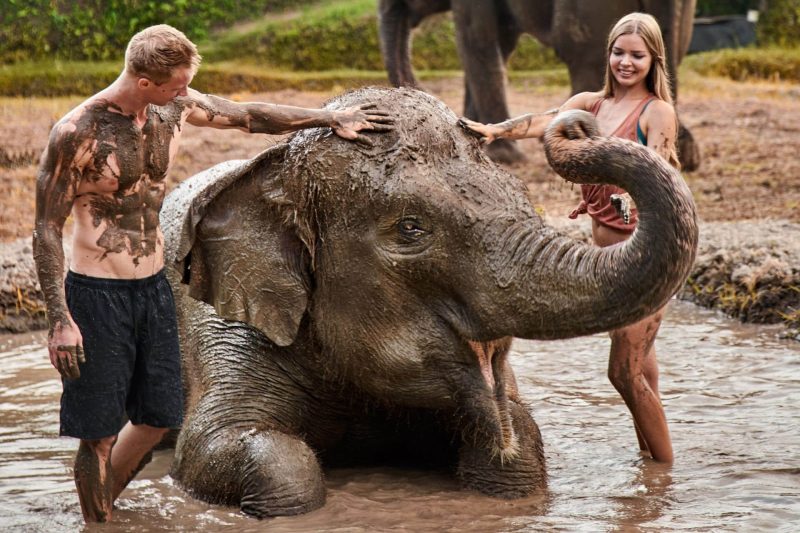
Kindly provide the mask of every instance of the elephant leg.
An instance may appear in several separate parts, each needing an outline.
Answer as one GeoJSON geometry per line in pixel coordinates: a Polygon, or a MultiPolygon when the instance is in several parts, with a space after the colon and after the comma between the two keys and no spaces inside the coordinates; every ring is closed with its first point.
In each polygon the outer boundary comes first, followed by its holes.
{"type": "MultiPolygon", "coordinates": [[[[501,139],[494,142],[487,147],[487,153],[493,160],[502,163],[511,164],[526,160],[524,153],[519,150],[515,142],[505,139],[501,139]]],[[[499,44],[503,65],[507,65],[510,57],[517,45],[520,34],[515,24],[510,19],[508,23],[501,23],[499,35],[499,44]]]]}
{"type": "Polygon", "coordinates": [[[244,513],[259,518],[270,516],[302,514],[321,507],[326,499],[321,468],[314,453],[305,442],[297,437],[274,430],[247,429],[240,426],[212,427],[195,423],[184,429],[181,434],[171,475],[193,496],[213,504],[239,506],[244,513]]]}
{"type": "MultiPolygon", "coordinates": [[[[471,0],[452,3],[459,55],[464,69],[465,83],[465,115],[469,118],[485,123],[497,123],[509,118],[509,113],[506,98],[506,70],[499,34],[504,29],[500,27],[497,10],[493,2],[486,0],[471,0]]],[[[513,163],[524,159],[523,155],[512,141],[501,139],[488,146],[487,152],[494,160],[505,163],[513,163]]]]}
{"type": "Polygon", "coordinates": [[[471,95],[468,81],[467,81],[465,77],[464,84],[464,116],[477,121],[478,113],[471,95]]]}
{"type": "Polygon", "coordinates": [[[681,163],[682,170],[689,171],[693,171],[699,168],[701,158],[698,144],[691,133],[683,124],[679,122],[676,146],[677,145],[678,158],[681,163]]]}
{"type": "Polygon", "coordinates": [[[412,70],[410,54],[412,22],[412,14],[406,2],[399,0],[382,0],[379,5],[379,28],[383,55],[390,82],[394,86],[398,87],[403,86],[418,87],[418,83],[412,70]]]}
{"type": "Polygon", "coordinates": [[[467,439],[460,450],[457,476],[465,487],[476,490],[487,495],[506,498],[515,498],[527,496],[546,486],[547,481],[541,436],[538,426],[524,407],[515,401],[508,401],[514,431],[517,441],[515,453],[511,455],[495,454],[492,447],[467,439]]]}

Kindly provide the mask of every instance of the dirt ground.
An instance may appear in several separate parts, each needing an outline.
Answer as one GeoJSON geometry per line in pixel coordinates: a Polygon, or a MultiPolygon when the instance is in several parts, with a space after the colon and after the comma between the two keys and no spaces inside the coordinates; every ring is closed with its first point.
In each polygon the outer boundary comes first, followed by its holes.
{"type": "MultiPolygon", "coordinates": [[[[702,77],[686,70],[682,74],[678,110],[681,119],[700,143],[702,161],[698,171],[683,173],[693,193],[701,222],[715,228],[705,233],[713,239],[704,244],[701,227],[701,247],[696,268],[684,293],[697,302],[752,321],[782,321],[797,329],[800,319],[800,85],[759,82],[737,82],[702,77]],[[744,260],[750,267],[744,275],[738,266],[744,260]],[[724,237],[733,231],[734,241],[724,237]],[[757,309],[768,317],[752,313],[757,309]]],[[[77,97],[50,99],[0,98],[0,269],[3,299],[0,319],[15,312],[40,317],[34,322],[41,325],[41,307],[32,295],[29,305],[13,276],[31,278],[29,241],[34,224],[36,168],[52,125],[82,99],[77,97]]],[[[224,160],[250,158],[282,138],[186,126],[182,148],[168,176],[170,188],[185,178],[224,160]]],[[[550,171],[538,139],[519,142],[528,160],[509,169],[528,184],[530,200],[548,220],[563,221],[579,199],[579,187],[568,184],[550,171]]],[[[542,86],[531,80],[512,84],[507,91],[512,115],[558,107],[568,95],[568,89],[542,86]]],[[[341,89],[328,92],[283,91],[259,94],[227,94],[236,101],[264,101],[316,108],[341,89]]],[[[428,90],[460,114],[464,86],[459,78],[422,84],[428,90]]]]}
{"type": "MultiPolygon", "coordinates": [[[[701,147],[702,162],[698,171],[684,174],[694,194],[701,220],[724,221],[778,218],[800,221],[800,85],[734,82],[703,78],[688,72],[682,81],[678,110],[682,120],[693,132],[701,147]]],[[[0,243],[31,235],[33,226],[36,162],[45,146],[50,128],[68,110],[80,102],[81,98],[33,99],[2,98],[0,105],[0,243]]],[[[280,138],[187,126],[181,151],[169,175],[170,187],[184,178],[224,160],[251,157],[280,138]]],[[[538,140],[527,140],[520,143],[529,160],[509,170],[529,184],[531,200],[543,213],[557,217],[565,215],[579,199],[579,191],[560,180],[548,168],[538,140]]],[[[512,114],[549,109],[558,105],[568,96],[566,88],[538,87],[533,81],[510,86],[508,96],[512,114]]],[[[272,93],[227,95],[236,100],[256,100],[312,107],[320,106],[334,93],[281,91],[272,93]]],[[[463,90],[461,79],[454,79],[426,84],[426,89],[442,99],[460,115],[463,90]]]]}

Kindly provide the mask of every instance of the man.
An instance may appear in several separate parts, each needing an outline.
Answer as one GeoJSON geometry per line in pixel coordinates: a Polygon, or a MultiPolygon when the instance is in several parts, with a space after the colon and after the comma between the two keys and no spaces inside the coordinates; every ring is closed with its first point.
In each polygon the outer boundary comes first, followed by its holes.
{"type": "Polygon", "coordinates": [[[193,125],[276,134],[314,127],[331,127],[340,137],[370,143],[360,130],[388,131],[393,121],[383,112],[364,106],[336,111],[257,103],[237,103],[188,88],[201,60],[193,43],[173,27],[161,25],[148,28],[133,37],[126,50],[125,69],[116,81],[72,110],[54,126],[37,175],[36,224],[34,235],[34,252],[40,283],[45,296],[49,323],[48,349],[52,364],[61,373],[63,385],[60,434],[81,439],[75,463],[75,481],[86,522],[110,521],[113,501],[147,461],[146,456],[170,428],[179,427],[182,419],[182,393],[174,302],[164,275],[163,239],[158,216],[165,194],[165,176],[176,153],[185,121],[193,125]],[[70,270],[64,280],[63,225],[71,213],[74,223],[70,270]]]}

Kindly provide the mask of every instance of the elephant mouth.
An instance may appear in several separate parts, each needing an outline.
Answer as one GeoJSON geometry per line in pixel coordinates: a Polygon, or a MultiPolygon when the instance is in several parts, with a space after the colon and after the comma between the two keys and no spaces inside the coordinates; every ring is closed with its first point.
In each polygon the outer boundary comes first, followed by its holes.
{"type": "Polygon", "coordinates": [[[488,401],[479,402],[478,427],[479,432],[485,434],[491,442],[493,455],[498,455],[502,462],[515,458],[518,452],[518,442],[513,427],[506,384],[505,365],[505,360],[511,341],[510,337],[496,340],[483,342],[477,341],[467,341],[476,358],[484,381],[488,388],[489,396],[488,401]]]}

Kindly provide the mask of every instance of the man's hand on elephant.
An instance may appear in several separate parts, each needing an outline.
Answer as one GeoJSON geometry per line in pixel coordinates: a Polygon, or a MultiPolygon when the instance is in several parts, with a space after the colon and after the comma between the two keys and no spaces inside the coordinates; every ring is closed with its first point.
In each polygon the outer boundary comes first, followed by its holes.
{"type": "Polygon", "coordinates": [[[462,117],[458,120],[457,124],[469,134],[479,138],[482,144],[489,144],[498,138],[504,130],[496,125],[490,124],[485,124],[462,117]]]}
{"type": "Polygon", "coordinates": [[[76,379],[80,377],[80,371],[79,364],[85,363],[85,355],[83,349],[82,337],[77,327],[73,324],[69,324],[65,326],[58,324],[53,330],[48,339],[48,350],[51,363],[59,372],[62,377],[69,379],[76,379]]]}
{"type": "Polygon", "coordinates": [[[634,206],[633,200],[629,194],[625,193],[626,194],[613,194],[609,197],[612,205],[625,224],[630,224],[631,212],[634,206]]]}
{"type": "Polygon", "coordinates": [[[388,112],[376,109],[375,104],[365,104],[333,112],[331,127],[336,134],[343,138],[360,142],[372,146],[372,142],[368,137],[357,132],[361,131],[384,132],[393,130],[394,119],[388,112]]]}

